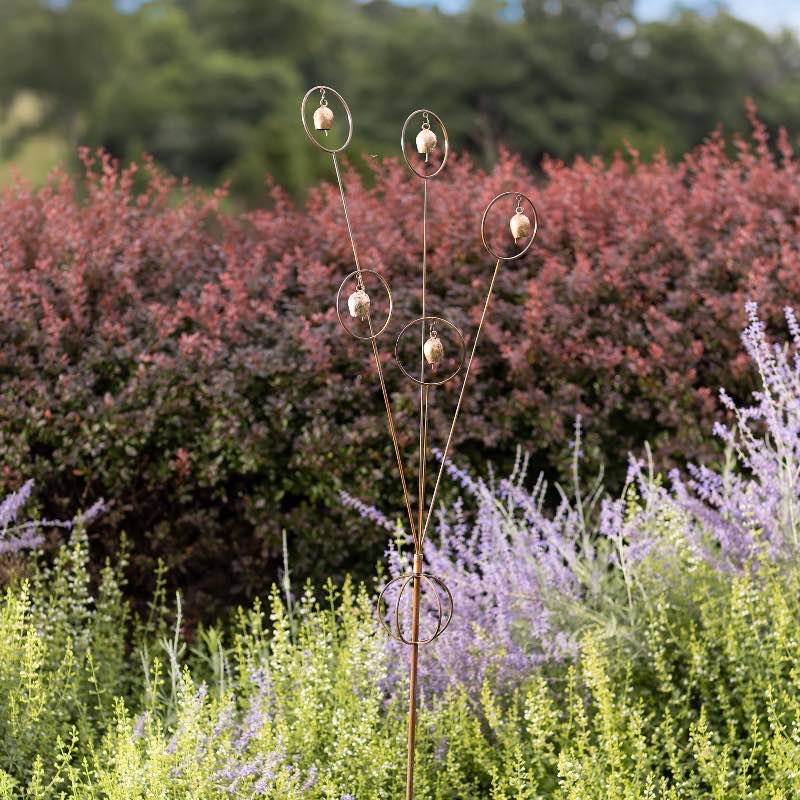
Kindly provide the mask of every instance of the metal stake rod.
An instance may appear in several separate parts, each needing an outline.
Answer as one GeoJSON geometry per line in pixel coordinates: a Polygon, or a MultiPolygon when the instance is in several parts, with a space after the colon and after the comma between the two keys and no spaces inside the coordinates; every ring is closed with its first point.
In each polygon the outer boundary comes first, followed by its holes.
{"type": "Polygon", "coordinates": [[[412,602],[412,613],[409,676],[409,707],[408,718],[406,800],[413,800],[416,734],[418,691],[419,620],[420,614],[421,584],[421,577],[423,558],[421,554],[417,553],[414,558],[414,570],[412,602]]]}
{"type": "Polygon", "coordinates": [[[441,579],[424,571],[423,545],[430,522],[478,344],[502,261],[514,260],[525,254],[532,245],[538,226],[538,215],[532,202],[523,193],[505,192],[495,197],[486,208],[481,223],[481,237],[486,250],[497,259],[472,345],[470,356],[466,360],[466,344],[461,331],[444,317],[429,316],[427,309],[427,249],[428,181],[440,173],[448,159],[449,143],[447,131],[440,117],[426,109],[418,109],[407,117],[401,132],[401,149],[405,162],[415,175],[423,180],[421,317],[405,324],[395,342],[395,356],[398,367],[404,376],[419,385],[419,453],[416,521],[414,517],[392,409],[377,341],[388,326],[394,302],[389,286],[379,273],[361,267],[347,205],[344,187],[337,156],[351,141],[353,129],[352,115],[344,98],[330,87],[316,86],[307,92],[301,104],[301,118],[305,131],[313,143],[332,156],[355,268],[341,283],[336,299],[336,312],[341,324],[353,338],[370,341],[386,414],[388,431],[393,445],[414,551],[412,572],[390,580],[379,594],[377,608],[380,625],[393,638],[409,647],[409,698],[407,744],[406,800],[413,800],[419,684],[419,648],[436,640],[450,624],[454,612],[453,595],[441,579]],[[455,378],[466,362],[465,372],[430,501],[426,511],[429,391],[431,387],[441,385],[455,378]],[[506,256],[496,254],[488,242],[485,228],[489,212],[498,201],[510,195],[516,195],[516,215],[510,223],[514,241],[529,238],[526,246],[514,255],[506,256]],[[318,91],[320,96],[319,106],[314,114],[314,127],[327,135],[333,124],[334,116],[325,94],[336,96],[346,113],[349,132],[343,144],[335,148],[326,147],[310,130],[306,116],[306,106],[310,97],[318,91]],[[420,377],[413,376],[401,362],[399,347],[403,336],[416,324],[420,324],[420,377]],[[385,323],[376,331],[373,325],[371,299],[367,294],[363,276],[368,274],[378,279],[388,298],[389,308],[385,323]],[[434,378],[444,358],[443,346],[439,339],[438,325],[451,332],[460,349],[458,366],[443,378],[434,378]],[[423,120],[416,142],[418,153],[425,156],[423,172],[410,161],[406,151],[405,136],[410,121],[419,114],[423,120]],[[435,629],[427,637],[421,637],[420,626],[423,585],[430,593],[435,629]],[[350,317],[357,317],[362,327],[360,333],[347,325],[340,310],[341,295],[347,284],[355,280],[356,288],[347,301],[350,317]],[[409,636],[405,634],[401,620],[401,603],[409,585],[411,589],[411,618],[409,636]],[[443,155],[437,167],[429,157],[439,146],[437,137],[431,129],[431,116],[439,124],[443,138],[443,155]],[[393,625],[386,622],[387,594],[396,591],[393,625]],[[534,219],[533,224],[523,212],[523,199],[530,205],[534,219]]]}

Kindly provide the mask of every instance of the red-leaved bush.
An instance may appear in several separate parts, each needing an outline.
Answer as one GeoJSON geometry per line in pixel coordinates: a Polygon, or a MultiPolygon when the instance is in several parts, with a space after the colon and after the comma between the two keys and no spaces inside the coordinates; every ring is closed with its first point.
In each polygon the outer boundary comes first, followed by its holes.
{"type": "MultiPolygon", "coordinates": [[[[333,307],[334,292],[353,263],[337,190],[328,183],[313,190],[302,209],[274,190],[272,208],[234,218],[220,211],[221,192],[208,195],[161,176],[148,161],[142,172],[85,154],[85,185],[58,174],[38,192],[18,183],[0,196],[0,375],[1,496],[34,477],[42,511],[56,517],[103,496],[113,506],[99,535],[111,548],[121,528],[132,538],[137,579],[145,584],[158,556],[166,560],[199,615],[261,590],[275,573],[282,529],[287,529],[295,576],[371,572],[386,536],[339,508],[338,488],[400,514],[402,507],[369,344],[352,341],[339,327],[333,307]]],[[[586,458],[619,469],[628,451],[650,441],[660,466],[708,453],[710,425],[720,385],[742,396],[753,380],[739,340],[746,299],[756,300],[767,317],[800,300],[798,163],[783,135],[773,156],[763,128],[755,119],[753,142],[736,141],[731,152],[719,134],[677,164],[640,162],[634,152],[614,162],[546,163],[544,180],[537,181],[507,153],[489,175],[460,157],[430,184],[429,312],[448,317],[471,339],[494,263],[480,245],[479,220],[486,202],[499,191],[524,187],[540,207],[541,229],[532,253],[503,267],[456,435],[456,457],[476,463],[510,458],[517,443],[532,451],[534,466],[562,473],[574,416],[584,415],[586,458]]],[[[400,327],[419,313],[421,186],[402,164],[391,161],[376,166],[368,189],[353,171],[346,175],[349,207],[363,265],[380,271],[393,287],[396,314],[380,343],[402,443],[409,465],[416,455],[416,391],[393,364],[393,344],[400,327]]],[[[433,444],[443,439],[458,387],[457,381],[431,393],[433,444]]]]}

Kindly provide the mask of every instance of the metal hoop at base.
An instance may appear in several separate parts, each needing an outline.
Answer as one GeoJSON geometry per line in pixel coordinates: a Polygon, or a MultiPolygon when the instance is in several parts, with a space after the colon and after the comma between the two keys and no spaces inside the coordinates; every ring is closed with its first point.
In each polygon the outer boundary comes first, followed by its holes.
{"type": "Polygon", "coordinates": [[[426,645],[431,643],[444,633],[452,620],[454,613],[454,605],[452,593],[441,578],[430,574],[423,573],[411,573],[396,577],[385,586],[379,596],[377,606],[377,613],[380,624],[386,633],[393,639],[407,645],[426,645]],[[436,598],[437,604],[437,622],[435,632],[425,639],[408,639],[403,634],[400,623],[400,604],[405,591],[415,578],[419,578],[431,588],[436,598]],[[388,590],[397,583],[402,583],[397,599],[394,605],[394,630],[388,625],[385,618],[384,607],[388,607],[385,597],[388,590]],[[437,586],[446,594],[448,607],[446,616],[437,586]]]}

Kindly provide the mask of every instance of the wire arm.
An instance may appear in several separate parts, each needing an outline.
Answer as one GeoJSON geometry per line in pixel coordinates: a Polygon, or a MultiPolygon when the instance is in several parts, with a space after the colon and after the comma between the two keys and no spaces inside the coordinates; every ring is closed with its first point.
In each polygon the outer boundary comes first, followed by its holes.
{"type": "MultiPolygon", "coordinates": [[[[388,429],[393,445],[411,532],[414,541],[418,541],[418,531],[415,525],[403,463],[396,431],[391,403],[386,386],[383,368],[372,325],[371,315],[368,315],[368,321],[373,353],[386,412],[388,429]]],[[[348,212],[344,187],[337,159],[336,152],[331,153],[339,188],[341,200],[359,281],[361,282],[361,270],[356,245],[348,212]]]]}

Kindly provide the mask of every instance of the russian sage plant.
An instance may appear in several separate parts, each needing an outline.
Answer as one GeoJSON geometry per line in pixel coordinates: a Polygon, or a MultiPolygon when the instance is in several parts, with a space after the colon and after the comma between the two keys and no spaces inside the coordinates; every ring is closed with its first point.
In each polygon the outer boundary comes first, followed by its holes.
{"type": "MultiPolygon", "coordinates": [[[[627,480],[619,498],[603,496],[600,477],[585,491],[580,476],[582,426],[579,418],[575,426],[571,487],[556,486],[558,501],[554,509],[546,506],[547,485],[541,474],[531,490],[524,485],[529,461],[518,453],[515,469],[506,480],[476,478],[448,462],[447,473],[461,488],[461,498],[436,510],[435,532],[425,547],[428,570],[442,578],[457,598],[457,611],[449,630],[422,657],[423,686],[438,693],[451,685],[465,685],[476,692],[488,678],[494,687],[513,686],[542,664],[571,659],[586,628],[600,629],[619,644],[642,652],[644,624],[652,611],[654,597],[666,595],[679,604],[699,563],[706,563],[723,572],[741,571],[766,559],[773,563],[800,555],[800,327],[791,309],[784,311],[791,336],[787,344],[770,344],[755,304],[747,304],[748,324],[741,339],[761,381],[750,406],[738,407],[723,389],[719,397],[733,422],[717,422],[712,430],[727,450],[722,469],[690,464],[687,478],[673,470],[667,477],[655,471],[651,458],[631,458],[627,480]]],[[[380,512],[343,493],[342,502],[395,535],[388,551],[391,576],[409,571],[408,541],[400,527],[380,512]]],[[[404,648],[390,641],[386,646],[399,661],[404,648]]]]}
{"type": "MultiPolygon", "coordinates": [[[[800,637],[800,577],[793,525],[797,512],[795,423],[800,395],[797,326],[788,314],[793,341],[788,347],[773,347],[753,309],[745,341],[762,373],[762,387],[749,408],[729,404],[732,423],[716,429],[730,451],[722,469],[694,468],[683,482],[658,475],[649,460],[631,460],[626,488],[619,499],[603,496],[599,479],[586,491],[580,483],[581,427],[573,442],[573,486],[557,488],[559,502],[548,511],[544,480],[526,489],[524,457],[507,480],[477,479],[451,466],[449,475],[462,485],[463,498],[437,512],[437,536],[430,541],[428,563],[452,587],[458,603],[452,629],[422,654],[428,690],[418,717],[418,800],[455,800],[459,798],[585,800],[789,800],[800,795],[800,637]],[[751,506],[764,502],[773,512],[762,518],[751,506]]],[[[400,794],[404,783],[405,652],[388,645],[376,629],[373,594],[348,582],[319,599],[308,588],[296,599],[275,586],[266,604],[239,611],[233,626],[202,629],[187,643],[177,617],[173,636],[166,636],[166,621],[131,622],[119,567],[106,566],[98,586],[92,578],[84,526],[76,524],[49,563],[34,555],[29,580],[13,582],[0,600],[0,800],[170,800],[191,797],[201,800],[379,800],[400,794]]],[[[390,550],[391,573],[409,568],[401,530],[390,550]]],[[[361,507],[377,523],[399,532],[380,512],[361,507]]]]}

